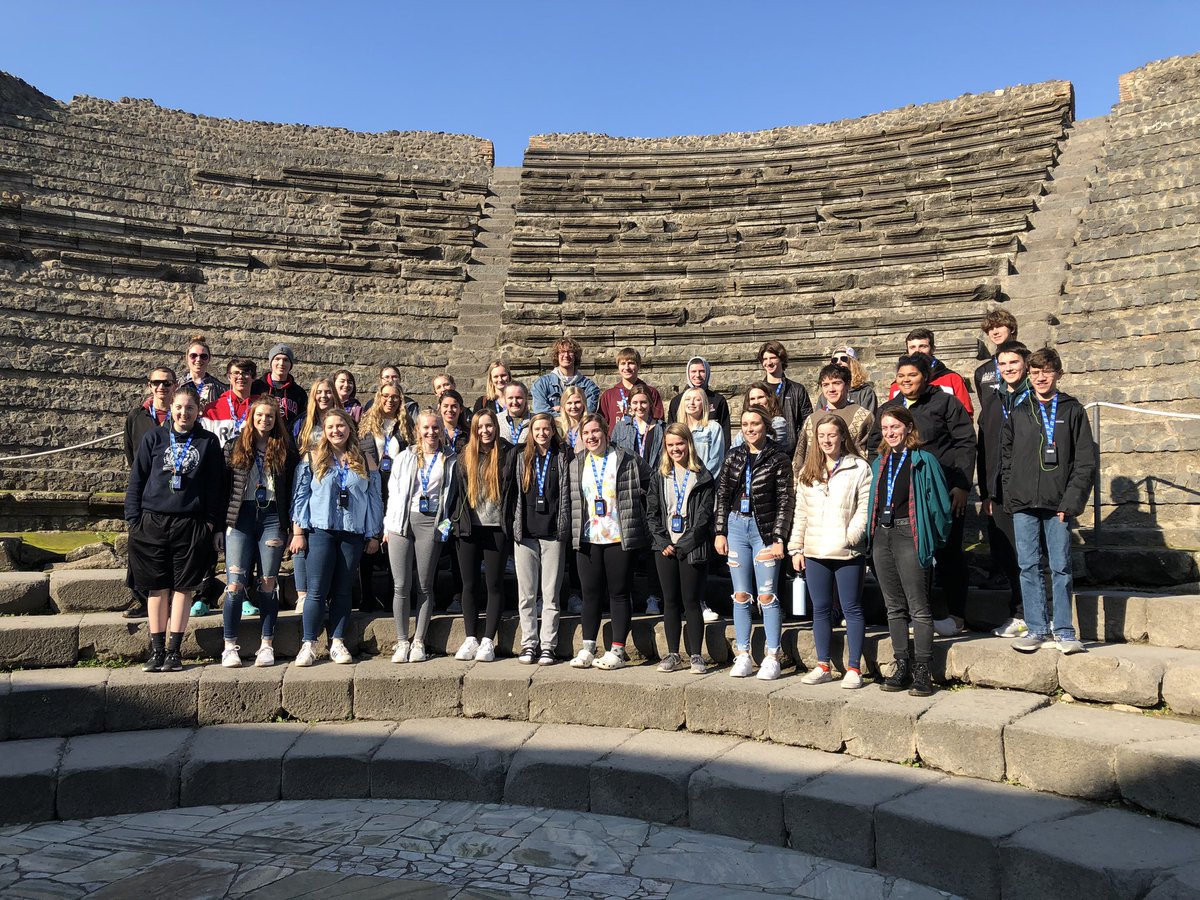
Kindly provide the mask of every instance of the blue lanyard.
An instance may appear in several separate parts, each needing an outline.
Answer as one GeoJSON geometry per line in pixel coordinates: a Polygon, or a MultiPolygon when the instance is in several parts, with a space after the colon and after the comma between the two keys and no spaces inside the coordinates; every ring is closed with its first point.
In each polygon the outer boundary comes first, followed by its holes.
{"type": "Polygon", "coordinates": [[[574,429],[569,429],[567,435],[570,446],[573,451],[576,447],[576,445],[578,438],[578,431],[574,429]]]}
{"type": "Polygon", "coordinates": [[[497,398],[494,402],[497,414],[500,414],[504,412],[504,407],[502,399],[497,398]]]}
{"type": "MultiPolygon", "coordinates": [[[[1030,390],[1028,389],[1016,397],[1012,404],[1012,408],[1015,409],[1029,396],[1030,390]]],[[[1002,395],[1000,399],[1003,417],[1007,421],[1011,415],[1008,407],[1004,402],[1004,398],[1002,395]]]]}
{"type": "Polygon", "coordinates": [[[610,455],[606,454],[601,468],[598,475],[596,471],[595,458],[594,454],[589,454],[593,476],[596,488],[597,498],[603,498],[603,481],[610,455]]]}
{"type": "Polygon", "coordinates": [[[745,489],[744,494],[748,499],[751,495],[751,481],[752,477],[751,462],[751,455],[747,451],[747,459],[744,472],[744,477],[745,489]]]}
{"type": "Polygon", "coordinates": [[[782,379],[778,384],[775,389],[775,393],[777,397],[781,396],[785,385],[785,383],[782,379]]]}
{"type": "Polygon", "coordinates": [[[833,469],[829,471],[826,481],[827,483],[840,468],[840,467],[846,457],[844,453],[835,463],[833,469]]]}
{"type": "Polygon", "coordinates": [[[684,500],[686,496],[688,483],[690,479],[691,474],[690,470],[685,471],[682,488],[679,485],[676,480],[676,467],[672,466],[672,477],[673,489],[675,496],[675,514],[678,516],[682,515],[682,511],[684,500]]]}
{"type": "Polygon", "coordinates": [[[432,472],[432,470],[438,459],[440,454],[440,448],[435,451],[428,464],[420,473],[420,479],[423,494],[428,495],[429,487],[429,482],[432,472]]]}
{"type": "Polygon", "coordinates": [[[1038,404],[1044,427],[1047,444],[1054,445],[1054,435],[1059,394],[1057,392],[1051,400],[1051,410],[1049,416],[1047,416],[1045,404],[1039,400],[1038,404]]]}
{"type": "Polygon", "coordinates": [[[551,455],[549,450],[545,455],[537,459],[535,463],[537,482],[537,496],[540,498],[545,496],[544,489],[551,455]]]}
{"type": "Polygon", "coordinates": [[[192,382],[197,394],[198,399],[202,399],[205,388],[206,380],[206,375],[197,382],[193,377],[192,382]]]}
{"type": "Polygon", "coordinates": [[[340,490],[347,490],[347,486],[349,470],[348,464],[344,458],[336,466],[337,476],[340,490]]]}
{"type": "Polygon", "coordinates": [[[186,461],[188,452],[191,446],[194,434],[190,434],[181,451],[178,448],[177,441],[173,429],[169,431],[171,451],[173,462],[173,470],[176,475],[183,475],[182,466],[186,461]]]}
{"type": "Polygon", "coordinates": [[[648,425],[645,433],[639,430],[635,420],[634,424],[635,434],[635,442],[639,456],[644,456],[644,450],[648,437],[650,426],[648,425]]]}
{"type": "Polygon", "coordinates": [[[507,418],[514,445],[520,443],[520,438],[526,425],[525,421],[521,423],[519,428],[510,414],[507,418]]]}
{"type": "Polygon", "coordinates": [[[258,485],[264,487],[266,486],[266,479],[264,463],[264,454],[260,452],[256,452],[255,461],[258,473],[258,485]]]}
{"type": "Polygon", "coordinates": [[[390,443],[394,436],[394,434],[389,434],[384,436],[383,443],[383,455],[386,459],[391,457],[390,448],[390,443]]]}
{"type": "Polygon", "coordinates": [[[459,435],[459,428],[455,427],[452,432],[449,430],[443,429],[446,435],[451,448],[453,448],[459,435]]]}
{"type": "Polygon", "coordinates": [[[893,465],[895,458],[894,454],[889,453],[888,460],[888,473],[886,487],[886,506],[890,508],[892,504],[895,484],[906,460],[908,453],[907,447],[900,456],[899,463],[893,471],[893,465]]]}
{"type": "Polygon", "coordinates": [[[234,422],[234,436],[240,435],[249,412],[249,404],[248,402],[246,412],[240,418],[237,416],[235,406],[232,397],[227,395],[227,402],[231,416],[231,418],[234,422]]]}

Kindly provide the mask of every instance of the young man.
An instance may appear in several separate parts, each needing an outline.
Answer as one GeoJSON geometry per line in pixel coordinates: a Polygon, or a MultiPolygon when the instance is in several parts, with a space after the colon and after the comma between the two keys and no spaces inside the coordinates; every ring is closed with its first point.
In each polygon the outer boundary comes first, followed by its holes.
{"type": "Polygon", "coordinates": [[[774,390],[781,408],[781,412],[787,423],[788,435],[788,446],[795,448],[806,420],[813,412],[812,404],[806,389],[801,385],[786,378],[785,374],[788,361],[787,351],[779,341],[771,340],[761,345],[758,354],[758,360],[764,372],[766,381],[774,390]]]}
{"type": "Polygon", "coordinates": [[[722,394],[712,389],[709,385],[711,372],[710,365],[703,356],[694,356],[688,360],[686,371],[686,386],[670,400],[667,419],[670,423],[678,420],[678,410],[684,390],[693,386],[705,390],[709,403],[709,419],[720,422],[725,434],[726,445],[728,446],[730,435],[730,415],[727,400],[722,394]]]}
{"type": "Polygon", "coordinates": [[[525,385],[518,381],[513,381],[505,386],[503,397],[505,413],[499,416],[499,436],[515,446],[525,445],[529,437],[529,424],[528,395],[525,385]]]}
{"type": "Polygon", "coordinates": [[[601,397],[600,389],[591,379],[579,373],[578,368],[582,361],[582,349],[580,343],[569,337],[563,337],[554,344],[553,350],[557,364],[554,370],[538,378],[534,383],[532,389],[533,412],[549,412],[556,416],[560,413],[559,401],[566,387],[574,385],[582,389],[586,399],[587,411],[597,412],[601,397]]]}
{"type": "MultiPolygon", "coordinates": [[[[965,409],[970,418],[974,413],[965,381],[956,373],[935,357],[935,334],[927,328],[915,328],[906,336],[906,349],[908,355],[921,354],[926,357],[930,364],[929,384],[957,398],[965,409]]],[[[889,399],[894,398],[899,392],[897,383],[893,382],[889,392],[889,399]]]]}
{"type": "Polygon", "coordinates": [[[968,583],[968,574],[963,545],[966,506],[975,462],[976,442],[970,416],[955,396],[932,385],[929,359],[924,353],[918,352],[898,358],[896,380],[899,390],[896,396],[880,406],[876,422],[890,408],[905,405],[914,417],[924,449],[932,453],[941,464],[950,492],[953,519],[950,536],[946,545],[934,553],[941,593],[933,595],[935,633],[944,636],[956,634],[962,629],[968,583]]]}
{"type": "Polygon", "coordinates": [[[998,345],[995,364],[1001,378],[999,390],[987,389],[993,396],[981,404],[978,435],[977,470],[979,495],[981,499],[981,515],[985,521],[990,553],[994,570],[1007,578],[1010,592],[1008,619],[992,632],[997,636],[1015,638],[1026,634],[1012,515],[1004,509],[1002,487],[1000,483],[1001,453],[1001,436],[1005,423],[1011,416],[1015,406],[1027,399],[1030,389],[1027,374],[1028,349],[1019,341],[1007,341],[998,345]]]}
{"type": "Polygon", "coordinates": [[[628,414],[628,400],[630,393],[635,387],[642,386],[649,391],[651,402],[651,418],[658,421],[663,420],[664,410],[660,392],[642,380],[639,375],[642,364],[641,354],[633,348],[626,347],[617,353],[617,366],[620,377],[617,383],[602,394],[599,408],[609,425],[610,434],[618,421],[628,414]]]}
{"type": "Polygon", "coordinates": [[[231,387],[204,410],[200,422],[208,430],[217,435],[222,449],[238,437],[246,425],[250,403],[252,399],[251,388],[256,378],[256,365],[251,359],[232,359],[227,366],[226,373],[231,387]]]}
{"type": "Polygon", "coordinates": [[[296,422],[305,412],[308,397],[307,392],[291,377],[294,364],[294,353],[289,345],[279,343],[272,347],[268,355],[269,371],[264,379],[255,380],[250,387],[250,396],[270,395],[278,401],[282,418],[287,432],[291,433],[296,422]]]}
{"type": "MultiPolygon", "coordinates": [[[[822,396],[818,402],[820,412],[830,412],[845,420],[849,430],[864,458],[869,459],[880,439],[877,435],[872,443],[875,421],[873,413],[849,399],[849,385],[852,377],[848,368],[838,364],[828,364],[821,369],[818,376],[822,396]]],[[[793,459],[793,470],[797,477],[808,454],[814,446],[815,421],[818,415],[808,417],[800,433],[793,459]]]]}
{"type": "Polygon", "coordinates": [[[1033,392],[1015,407],[1003,427],[1001,441],[1001,485],[1004,507],[1012,515],[1027,633],[1013,642],[1014,650],[1033,653],[1044,646],[1055,646],[1065,655],[1086,650],[1076,637],[1072,615],[1073,581],[1069,519],[1083,513],[1095,475],[1095,447],[1085,409],[1078,400],[1057,390],[1063,367],[1057,352],[1048,348],[1033,353],[1029,359],[1029,381],[1033,392]],[[1052,583],[1052,620],[1047,623],[1045,594],[1040,569],[1042,539],[1047,549],[1052,583]]]}
{"type": "MultiPolygon", "coordinates": [[[[991,360],[982,363],[974,372],[973,379],[981,415],[983,410],[990,402],[1005,391],[1005,385],[999,371],[998,360],[995,355],[991,360]]],[[[1017,340],[1018,328],[1016,318],[1006,309],[993,309],[986,314],[981,325],[981,330],[996,349],[997,357],[999,352],[999,347],[1008,342],[1017,340]]]]}

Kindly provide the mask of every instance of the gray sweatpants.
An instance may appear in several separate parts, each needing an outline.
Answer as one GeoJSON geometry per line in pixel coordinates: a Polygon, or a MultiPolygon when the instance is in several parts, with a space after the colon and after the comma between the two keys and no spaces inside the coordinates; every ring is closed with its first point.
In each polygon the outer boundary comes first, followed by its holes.
{"type": "Polygon", "coordinates": [[[518,606],[522,633],[521,638],[522,649],[532,649],[540,645],[542,649],[555,650],[560,620],[559,595],[565,569],[566,551],[564,542],[527,538],[514,545],[514,556],[518,587],[518,606]],[[543,602],[542,620],[539,639],[536,605],[540,585],[543,602]]]}
{"type": "Polygon", "coordinates": [[[417,572],[416,597],[418,603],[416,629],[412,638],[424,642],[433,608],[433,594],[442,543],[436,530],[436,517],[413,513],[409,518],[411,537],[389,532],[387,545],[394,585],[393,610],[398,640],[407,640],[409,636],[409,620],[411,612],[412,578],[413,560],[415,555],[417,572]]]}

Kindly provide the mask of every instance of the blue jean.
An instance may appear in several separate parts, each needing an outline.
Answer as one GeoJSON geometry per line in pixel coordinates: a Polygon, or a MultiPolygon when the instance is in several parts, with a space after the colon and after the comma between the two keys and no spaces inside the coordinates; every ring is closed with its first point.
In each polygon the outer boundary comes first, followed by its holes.
{"type": "Polygon", "coordinates": [[[227,529],[225,541],[227,588],[223,605],[224,638],[228,641],[236,640],[242,614],[242,601],[250,599],[247,583],[257,560],[259,576],[258,589],[255,593],[255,604],[260,608],[262,637],[266,639],[273,638],[278,612],[278,601],[274,582],[277,576],[285,547],[284,536],[275,501],[262,510],[253,502],[242,502],[235,527],[227,529]],[[271,582],[271,590],[265,588],[266,582],[271,582]]]}
{"type": "Polygon", "coordinates": [[[777,581],[781,572],[782,560],[760,560],[756,557],[767,547],[752,516],[731,513],[727,524],[728,562],[734,593],[733,607],[736,642],[739,652],[749,652],[752,626],[751,605],[757,596],[771,597],[767,602],[758,601],[762,612],[767,650],[778,650],[781,644],[782,614],[776,591],[777,581]],[[744,601],[737,598],[742,594],[749,595],[744,601]]]}
{"type": "Polygon", "coordinates": [[[308,550],[303,550],[293,554],[294,585],[299,596],[304,597],[307,592],[307,560],[308,550]]]}
{"type": "Polygon", "coordinates": [[[866,562],[864,557],[842,560],[821,560],[805,557],[806,580],[813,613],[813,631],[817,660],[829,663],[832,632],[831,608],[834,601],[838,600],[845,618],[848,649],[848,667],[859,669],[865,633],[865,623],[861,601],[866,562]]]}
{"type": "Polygon", "coordinates": [[[1062,640],[1074,640],[1076,636],[1072,613],[1073,581],[1069,524],[1058,519],[1056,511],[1045,509],[1030,509],[1013,513],[1013,524],[1025,617],[1030,636],[1046,637],[1052,632],[1055,638],[1062,640]],[[1051,573],[1052,595],[1052,626],[1046,622],[1046,602],[1041,570],[1040,537],[1044,537],[1051,573]]]}
{"type": "Polygon", "coordinates": [[[363,535],[350,532],[313,529],[308,536],[308,590],[303,609],[303,641],[315,641],[328,619],[331,639],[342,639],[350,616],[352,601],[352,588],[365,542],[363,535]]]}

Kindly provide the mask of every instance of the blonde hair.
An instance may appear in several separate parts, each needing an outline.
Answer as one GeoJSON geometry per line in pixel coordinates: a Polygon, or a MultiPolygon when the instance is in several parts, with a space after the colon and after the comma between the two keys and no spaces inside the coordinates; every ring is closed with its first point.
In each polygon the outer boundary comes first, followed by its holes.
{"type": "Polygon", "coordinates": [[[492,379],[492,373],[497,367],[502,367],[509,371],[510,383],[512,379],[511,370],[507,364],[499,359],[490,362],[484,372],[484,398],[489,401],[494,402],[501,397],[495,389],[492,379]]]}
{"type": "Polygon", "coordinates": [[[562,438],[566,439],[571,430],[581,427],[583,418],[587,413],[587,398],[582,388],[577,385],[570,385],[563,390],[559,401],[560,411],[557,423],[562,438]],[[566,398],[578,395],[583,402],[583,412],[577,422],[571,422],[566,411],[566,398]]]}
{"type": "Polygon", "coordinates": [[[500,441],[498,420],[493,407],[484,407],[471,418],[469,442],[463,451],[461,465],[465,468],[467,481],[467,498],[470,506],[475,509],[481,500],[496,502],[500,501],[500,484],[499,471],[500,441]],[[495,438],[489,451],[482,451],[477,427],[482,418],[491,418],[495,429],[495,438]]]}
{"type": "Polygon", "coordinates": [[[835,425],[841,438],[843,455],[862,456],[845,420],[841,416],[831,413],[824,413],[815,419],[812,437],[813,446],[808,452],[798,476],[798,484],[809,486],[829,481],[825,455],[817,443],[817,434],[820,427],[829,424],[835,425]]]}
{"type": "MultiPolygon", "coordinates": [[[[441,416],[439,412],[431,407],[425,407],[417,414],[417,427],[419,428],[421,420],[428,418],[432,418],[438,427],[438,448],[444,452],[448,446],[441,416]]],[[[424,468],[426,461],[423,443],[419,435],[410,443],[413,448],[418,468],[424,468]]]]}
{"type": "Polygon", "coordinates": [[[690,427],[677,421],[666,426],[664,434],[663,449],[658,472],[664,477],[670,475],[674,465],[666,450],[666,437],[673,436],[686,440],[687,448],[687,456],[684,468],[692,472],[698,472],[704,467],[697,454],[690,427]]]}
{"type": "MultiPolygon", "coordinates": [[[[325,412],[322,428],[330,416],[340,418],[348,424],[349,433],[343,454],[349,469],[365,479],[368,474],[368,465],[358,444],[358,433],[352,417],[340,407],[336,406],[325,412]]],[[[331,470],[334,450],[332,445],[323,431],[317,446],[312,452],[312,468],[315,480],[320,481],[331,470]]]]}
{"type": "Polygon", "coordinates": [[[383,391],[389,388],[398,392],[400,403],[397,419],[401,438],[409,445],[413,444],[415,440],[415,429],[406,407],[407,399],[403,390],[397,385],[383,384],[376,391],[370,408],[361,419],[359,429],[361,435],[370,435],[384,438],[383,429],[384,414],[383,409],[383,391]]]}
{"type": "Polygon", "coordinates": [[[707,395],[703,388],[690,387],[681,394],[676,418],[677,422],[689,427],[706,427],[709,423],[709,407],[707,395]],[[702,398],[703,402],[701,406],[701,416],[699,424],[695,426],[689,424],[686,408],[687,397],[692,394],[697,394],[702,398]]]}
{"type": "Polygon", "coordinates": [[[333,410],[342,408],[338,405],[336,388],[332,379],[325,377],[317,379],[309,389],[304,422],[298,437],[298,447],[302,453],[312,447],[312,434],[315,428],[323,426],[324,416],[333,410]],[[323,413],[318,413],[316,396],[317,388],[322,385],[327,385],[332,393],[334,405],[323,413]]]}

